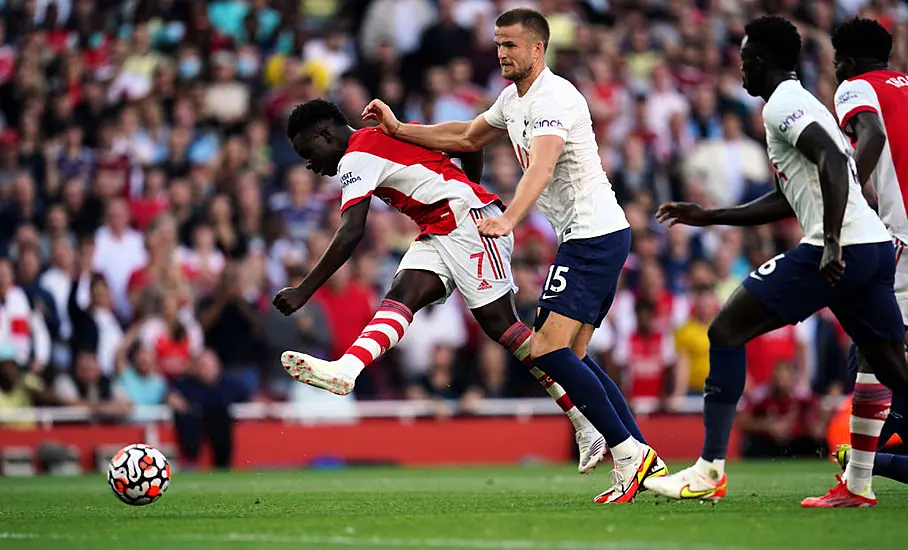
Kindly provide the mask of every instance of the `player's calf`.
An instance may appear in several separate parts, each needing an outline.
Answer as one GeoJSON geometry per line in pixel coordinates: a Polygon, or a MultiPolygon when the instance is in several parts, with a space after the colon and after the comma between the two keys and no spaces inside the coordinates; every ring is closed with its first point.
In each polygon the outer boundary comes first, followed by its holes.
{"type": "Polygon", "coordinates": [[[513,295],[509,295],[473,311],[474,316],[488,336],[494,339],[518,359],[537,380],[572,422],[575,430],[575,437],[579,450],[578,472],[587,473],[596,467],[604,455],[607,449],[604,438],[579,411],[561,386],[545,373],[534,366],[530,354],[531,330],[515,317],[513,305],[513,295]]]}

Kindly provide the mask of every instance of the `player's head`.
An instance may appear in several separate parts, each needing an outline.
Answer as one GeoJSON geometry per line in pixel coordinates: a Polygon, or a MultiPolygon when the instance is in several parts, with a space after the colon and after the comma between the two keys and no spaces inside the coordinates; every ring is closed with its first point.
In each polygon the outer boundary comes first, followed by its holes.
{"type": "Polygon", "coordinates": [[[795,26],[787,20],[776,16],[765,16],[752,21],[745,27],[745,36],[741,46],[741,68],[744,88],[751,96],[762,96],[769,92],[768,88],[773,77],[782,73],[793,73],[796,69],[800,54],[801,42],[800,36],[795,26]]]}
{"type": "Polygon", "coordinates": [[[296,106],[291,113],[287,125],[287,134],[297,154],[308,161],[307,168],[319,174],[331,176],[336,175],[339,163],[347,148],[350,132],[348,119],[334,103],[321,99],[317,99],[296,106]]]}
{"type": "Polygon", "coordinates": [[[840,83],[868,71],[886,67],[891,53],[893,41],[892,36],[879,22],[869,19],[854,18],[844,23],[835,30],[832,36],[832,42],[835,52],[836,77],[840,83]]]}
{"type": "Polygon", "coordinates": [[[550,31],[548,23],[544,16],[539,12],[528,8],[516,8],[502,13],[496,20],[495,24],[494,37],[501,69],[501,76],[509,81],[519,82],[528,76],[536,65],[544,62],[545,53],[550,37],[550,31]]]}

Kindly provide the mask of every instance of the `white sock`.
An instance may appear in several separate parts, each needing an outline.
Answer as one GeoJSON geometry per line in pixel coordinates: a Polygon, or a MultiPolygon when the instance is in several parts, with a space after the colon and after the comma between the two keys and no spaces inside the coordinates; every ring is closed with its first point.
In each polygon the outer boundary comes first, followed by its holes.
{"type": "Polygon", "coordinates": [[[633,437],[629,437],[624,441],[617,445],[611,448],[613,459],[616,465],[622,465],[638,457],[640,452],[640,445],[633,437]]]}
{"type": "Polygon", "coordinates": [[[345,356],[336,362],[339,371],[355,380],[364,369],[364,365],[360,361],[351,360],[345,356]]]}

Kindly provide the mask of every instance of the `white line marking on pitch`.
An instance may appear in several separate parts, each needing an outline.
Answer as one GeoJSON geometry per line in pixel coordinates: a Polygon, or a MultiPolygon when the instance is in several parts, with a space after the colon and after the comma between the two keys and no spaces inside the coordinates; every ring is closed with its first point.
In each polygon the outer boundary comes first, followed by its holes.
{"type": "MultiPolygon", "coordinates": [[[[611,542],[573,541],[569,540],[557,541],[463,539],[449,539],[431,538],[427,539],[407,538],[285,535],[246,533],[202,534],[165,535],[158,538],[165,540],[189,542],[252,543],[310,545],[317,547],[329,546],[346,547],[407,548],[425,548],[463,550],[720,550],[734,550],[738,547],[697,544],[682,544],[666,542],[621,541],[611,542]]],[[[24,540],[45,539],[74,541],[104,538],[111,540],[120,539],[115,535],[95,537],[87,535],[77,535],[0,532],[0,539],[24,540]]]]}

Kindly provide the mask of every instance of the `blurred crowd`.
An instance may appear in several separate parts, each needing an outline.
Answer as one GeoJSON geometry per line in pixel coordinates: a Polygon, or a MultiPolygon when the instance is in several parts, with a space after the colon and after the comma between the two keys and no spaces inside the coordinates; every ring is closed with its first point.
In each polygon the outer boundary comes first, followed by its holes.
{"type": "MultiPolygon", "coordinates": [[[[800,230],[794,221],[754,229],[659,227],[652,213],[662,200],[693,200],[706,205],[731,205],[769,191],[773,175],[763,147],[762,100],[749,97],[741,87],[738,52],[746,21],[762,13],[783,14],[797,23],[804,41],[800,78],[831,109],[836,86],[829,35],[836,24],[855,15],[875,17],[896,35],[893,69],[908,70],[908,7],[896,0],[520,0],[3,0],[0,8],[0,407],[85,403],[101,416],[122,417],[135,405],[168,404],[182,414],[248,400],[304,401],[318,398],[284,374],[277,359],[286,348],[334,359],[340,356],[369,321],[417,227],[376,200],[364,244],[304,309],[287,319],[269,305],[275,291],[302,278],[326,247],[339,221],[339,182],[307,172],[283,135],[286,116],[293,105],[321,96],[337,101],[356,128],[363,125],[358,114],[371,97],[383,98],[404,121],[469,120],[487,107],[508,83],[500,77],[492,34],[495,15],[517,5],[536,7],[548,17],[553,32],[546,58],[554,71],[575,83],[588,99],[604,165],[633,228],[633,248],[614,308],[590,347],[626,390],[637,413],[678,410],[686,396],[699,394],[708,369],[706,327],[743,276],[800,240],[800,230]]],[[[471,404],[485,397],[544,396],[532,376],[481,333],[457,298],[419,313],[400,346],[365,372],[357,384],[356,399],[444,398],[471,404]]],[[[848,340],[829,312],[821,312],[798,326],[783,328],[748,345],[748,409],[754,420],[797,410],[799,430],[812,433],[822,420],[824,398],[850,392],[844,366],[848,340]]],[[[554,253],[555,236],[545,220],[534,214],[518,229],[514,268],[520,317],[531,324],[540,287],[554,253]]],[[[508,201],[522,173],[508,142],[486,148],[483,184],[508,201]]]]}

